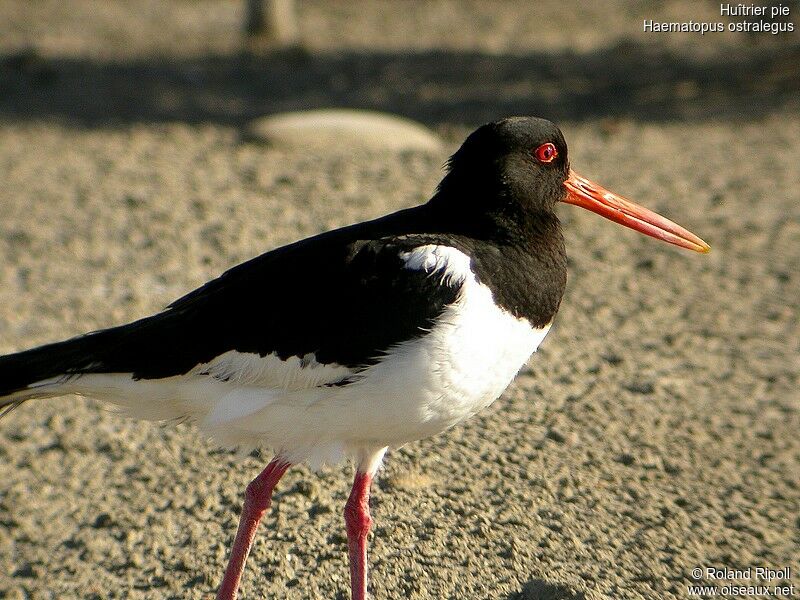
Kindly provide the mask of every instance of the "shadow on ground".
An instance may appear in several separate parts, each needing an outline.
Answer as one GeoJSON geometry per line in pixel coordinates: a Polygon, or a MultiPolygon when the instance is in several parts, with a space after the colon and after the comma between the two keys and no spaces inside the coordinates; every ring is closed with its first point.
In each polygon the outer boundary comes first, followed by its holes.
{"type": "Polygon", "coordinates": [[[557,120],[578,120],[608,117],[658,121],[697,119],[747,119],[800,106],[800,45],[785,45],[779,50],[754,47],[705,59],[683,56],[655,46],[628,42],[591,53],[539,53],[517,56],[441,50],[416,53],[351,52],[310,54],[298,51],[261,55],[212,55],[188,59],[149,58],[126,62],[100,61],[89,58],[44,58],[32,51],[0,56],[0,118],[61,120],[88,127],[147,122],[211,122],[239,126],[251,118],[278,111],[335,106],[376,109],[398,113],[432,125],[449,122],[472,124],[494,119],[499,114],[539,114],[557,120]]]}
{"type": "Polygon", "coordinates": [[[509,596],[507,600],[589,600],[587,596],[582,592],[577,591],[569,586],[549,582],[539,579],[535,579],[526,583],[520,592],[516,592],[509,596]]]}

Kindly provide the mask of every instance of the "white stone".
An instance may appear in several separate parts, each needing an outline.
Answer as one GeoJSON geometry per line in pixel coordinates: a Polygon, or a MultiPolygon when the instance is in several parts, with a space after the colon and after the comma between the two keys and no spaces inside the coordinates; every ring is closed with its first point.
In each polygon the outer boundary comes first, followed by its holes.
{"type": "Polygon", "coordinates": [[[252,121],[249,126],[250,137],[274,145],[325,147],[333,148],[348,147],[362,147],[400,151],[407,150],[438,152],[442,150],[442,142],[438,136],[422,124],[391,114],[365,110],[339,109],[325,109],[275,114],[252,121]]]}

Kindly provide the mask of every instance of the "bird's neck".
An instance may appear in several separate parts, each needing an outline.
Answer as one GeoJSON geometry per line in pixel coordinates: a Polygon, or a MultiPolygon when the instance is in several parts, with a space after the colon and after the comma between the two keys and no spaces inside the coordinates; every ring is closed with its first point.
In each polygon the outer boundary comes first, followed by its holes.
{"type": "MultiPolygon", "coordinates": [[[[551,322],[559,307],[566,283],[566,256],[563,237],[559,220],[555,213],[518,210],[519,203],[510,202],[498,210],[485,211],[475,210],[475,202],[481,201],[472,190],[462,204],[453,196],[441,198],[442,189],[425,207],[440,232],[458,239],[462,249],[470,255],[472,267],[478,279],[490,288],[497,303],[508,312],[519,318],[525,318],[533,327],[542,327],[551,322]]],[[[488,201],[497,196],[487,196],[488,201]]]]}
{"type": "Polygon", "coordinates": [[[512,243],[527,247],[543,244],[550,245],[561,239],[560,223],[555,213],[551,210],[540,209],[514,197],[508,187],[500,180],[490,177],[465,177],[452,171],[445,177],[434,195],[424,208],[441,227],[475,237],[505,243],[512,243]]]}
{"type": "Polygon", "coordinates": [[[555,214],[542,215],[519,227],[506,226],[506,242],[477,244],[474,252],[473,263],[476,272],[492,290],[497,303],[516,317],[526,319],[533,327],[543,327],[552,322],[559,308],[566,284],[566,254],[560,224],[555,214]]]}

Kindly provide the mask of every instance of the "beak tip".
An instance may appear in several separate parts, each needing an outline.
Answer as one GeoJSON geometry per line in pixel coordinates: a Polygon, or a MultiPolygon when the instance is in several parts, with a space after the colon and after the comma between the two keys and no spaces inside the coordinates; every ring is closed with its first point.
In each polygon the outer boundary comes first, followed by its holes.
{"type": "Polygon", "coordinates": [[[708,243],[703,240],[698,238],[698,248],[696,248],[696,251],[703,254],[707,254],[711,251],[711,247],[708,243]]]}

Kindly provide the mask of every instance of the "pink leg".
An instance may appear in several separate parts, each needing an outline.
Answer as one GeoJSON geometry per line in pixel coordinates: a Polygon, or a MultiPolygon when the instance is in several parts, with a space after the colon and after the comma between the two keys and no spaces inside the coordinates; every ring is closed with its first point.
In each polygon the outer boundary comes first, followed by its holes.
{"type": "Polygon", "coordinates": [[[235,600],[237,596],[239,585],[244,568],[258,525],[266,510],[270,507],[272,492],[276,484],[291,464],[280,457],[276,457],[269,464],[246,488],[245,498],[236,536],[231,551],[228,564],[220,587],[216,595],[216,600],[235,600]]]}
{"type": "Polygon", "coordinates": [[[373,477],[371,473],[359,471],[356,474],[351,493],[345,507],[344,513],[348,540],[351,580],[352,600],[367,600],[367,538],[372,522],[369,511],[369,499],[370,487],[373,477]]]}

